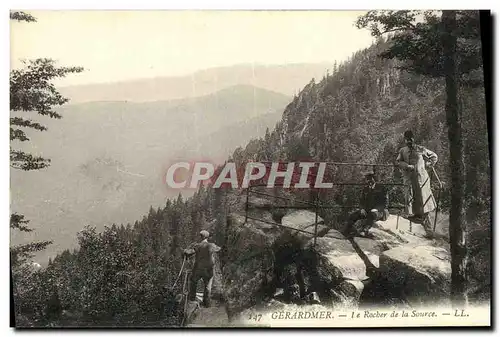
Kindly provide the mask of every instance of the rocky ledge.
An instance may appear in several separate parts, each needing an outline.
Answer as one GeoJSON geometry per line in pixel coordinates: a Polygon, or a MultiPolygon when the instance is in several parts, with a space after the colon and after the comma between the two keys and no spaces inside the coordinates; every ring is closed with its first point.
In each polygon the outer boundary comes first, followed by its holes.
{"type": "Polygon", "coordinates": [[[253,219],[264,219],[269,222],[277,220],[271,206],[263,200],[254,199],[251,204],[263,206],[252,209],[252,219],[245,219],[242,215],[230,214],[228,221],[228,251],[227,261],[222,271],[223,291],[227,314],[231,318],[245,311],[267,303],[281,303],[291,305],[322,305],[330,308],[355,307],[378,305],[416,307],[427,305],[430,300],[434,304],[448,301],[450,289],[450,257],[447,248],[423,237],[424,232],[420,225],[410,223],[402,218],[391,214],[385,222],[377,222],[366,237],[346,238],[343,234],[308,210],[297,210],[280,217],[282,227],[253,219]]]}

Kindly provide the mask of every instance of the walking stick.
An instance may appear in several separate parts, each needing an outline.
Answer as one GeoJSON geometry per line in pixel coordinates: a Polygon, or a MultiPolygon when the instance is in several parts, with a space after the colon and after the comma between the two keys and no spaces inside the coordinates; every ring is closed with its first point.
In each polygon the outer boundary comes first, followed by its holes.
{"type": "Polygon", "coordinates": [[[189,293],[189,291],[187,288],[187,282],[189,271],[190,270],[186,270],[183,284],[183,290],[182,290],[184,297],[183,318],[181,322],[181,326],[184,326],[184,323],[187,317],[187,305],[189,293]]]}
{"type": "Polygon", "coordinates": [[[170,289],[173,290],[175,287],[181,275],[184,268],[185,263],[186,259],[186,256],[184,255],[183,261],[178,275],[176,280],[175,281],[173,285],[170,289]]]}

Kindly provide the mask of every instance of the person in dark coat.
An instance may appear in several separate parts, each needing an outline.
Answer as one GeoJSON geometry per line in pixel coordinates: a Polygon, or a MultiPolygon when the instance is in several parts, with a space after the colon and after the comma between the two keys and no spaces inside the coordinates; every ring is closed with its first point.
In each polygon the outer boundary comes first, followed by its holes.
{"type": "Polygon", "coordinates": [[[195,255],[195,262],[192,271],[189,288],[189,301],[196,301],[196,292],[197,284],[200,279],[204,281],[204,285],[203,304],[206,308],[210,306],[211,291],[214,273],[214,269],[215,263],[214,254],[222,249],[214,243],[208,242],[209,232],[204,230],[200,231],[201,242],[192,244],[188,248],[184,250],[184,254],[187,256],[195,255]]]}
{"type": "Polygon", "coordinates": [[[383,221],[387,220],[389,214],[388,211],[388,194],[385,187],[377,182],[373,171],[365,172],[366,185],[363,189],[360,201],[360,208],[350,213],[347,225],[344,232],[348,237],[353,237],[356,233],[354,226],[357,221],[361,220],[365,220],[359,234],[366,234],[373,225],[375,221],[383,221]]]}

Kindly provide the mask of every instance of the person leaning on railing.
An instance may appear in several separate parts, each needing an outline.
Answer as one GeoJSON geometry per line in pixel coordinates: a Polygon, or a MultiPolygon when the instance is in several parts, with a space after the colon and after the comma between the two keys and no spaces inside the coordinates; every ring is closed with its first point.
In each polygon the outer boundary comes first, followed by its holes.
{"type": "Polygon", "coordinates": [[[415,144],[413,133],[411,130],[406,130],[404,136],[406,146],[400,149],[396,160],[397,164],[403,171],[404,183],[410,187],[407,191],[406,196],[406,212],[409,220],[422,224],[426,232],[426,237],[431,238],[433,235],[429,213],[436,209],[436,202],[431,190],[430,178],[426,168],[432,167],[437,163],[438,159],[437,155],[430,150],[420,145],[415,144]]]}

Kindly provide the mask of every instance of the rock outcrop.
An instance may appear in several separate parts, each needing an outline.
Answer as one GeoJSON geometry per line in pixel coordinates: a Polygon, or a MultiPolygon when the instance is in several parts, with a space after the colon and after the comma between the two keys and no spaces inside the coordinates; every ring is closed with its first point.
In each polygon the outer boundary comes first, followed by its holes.
{"type": "MultiPolygon", "coordinates": [[[[243,216],[231,214],[230,219],[231,223],[228,234],[227,262],[223,269],[224,289],[224,297],[227,309],[230,315],[249,307],[270,296],[274,293],[278,285],[284,287],[286,296],[290,296],[298,286],[304,293],[300,280],[300,269],[288,266],[295,263],[296,254],[300,253],[302,244],[314,236],[316,218],[314,213],[302,210],[285,215],[282,219],[282,224],[288,228],[250,219],[245,223],[243,216]],[[304,231],[299,232],[294,229],[304,231]],[[294,272],[289,271],[294,268],[294,272]]],[[[267,217],[264,208],[268,205],[265,200],[254,198],[251,203],[258,206],[255,212],[261,219],[269,221],[269,211],[267,217]]],[[[318,217],[318,232],[324,234],[328,229],[323,223],[323,219],[318,217]]]]}
{"type": "Polygon", "coordinates": [[[315,229],[317,232],[317,236],[321,236],[325,235],[329,231],[329,227],[325,225],[323,220],[320,216],[316,217],[314,212],[309,211],[305,210],[298,211],[292,212],[283,217],[281,224],[287,227],[283,229],[288,232],[299,241],[303,247],[310,239],[314,237],[315,229]]]}
{"type": "Polygon", "coordinates": [[[443,304],[448,304],[450,292],[451,269],[449,252],[442,248],[426,245],[419,245],[417,246],[403,246],[389,250],[383,253],[380,258],[380,265],[379,270],[381,278],[389,285],[401,291],[401,294],[410,305],[415,306],[424,306],[428,304],[436,305],[443,304]]]}
{"type": "Polygon", "coordinates": [[[272,251],[272,245],[279,232],[254,220],[248,220],[245,224],[243,216],[231,215],[231,224],[228,229],[227,260],[222,272],[223,278],[223,295],[226,303],[226,307],[229,315],[231,315],[254,305],[265,297],[267,287],[272,282],[274,269],[274,255],[272,251]]]}
{"type": "Polygon", "coordinates": [[[249,208],[256,219],[246,219],[242,216],[230,214],[226,262],[222,271],[225,309],[230,318],[239,317],[242,312],[256,310],[270,303],[282,305],[319,305],[338,308],[343,307],[352,308],[369,305],[371,299],[377,304],[420,306],[430,301],[434,303],[446,300],[449,295],[450,281],[450,269],[449,254],[445,248],[436,247],[433,242],[420,236],[420,229],[414,224],[410,233],[408,220],[391,215],[386,222],[377,222],[365,237],[348,238],[308,210],[286,211],[278,220],[272,216],[273,205],[261,198],[252,198],[249,208]],[[271,223],[257,221],[257,217],[271,223]],[[280,226],[272,223],[280,222],[280,226]],[[316,229],[316,241],[314,235],[316,229]]]}
{"type": "Polygon", "coordinates": [[[314,238],[310,240],[304,252],[303,256],[302,263],[310,283],[310,290],[319,293],[322,303],[326,298],[332,305],[357,306],[364,287],[364,283],[372,276],[379,263],[379,256],[383,249],[376,241],[368,239],[358,239],[359,247],[355,240],[345,238],[342,234],[335,230],[331,230],[323,237],[316,238],[316,244],[314,244],[314,238]]]}

